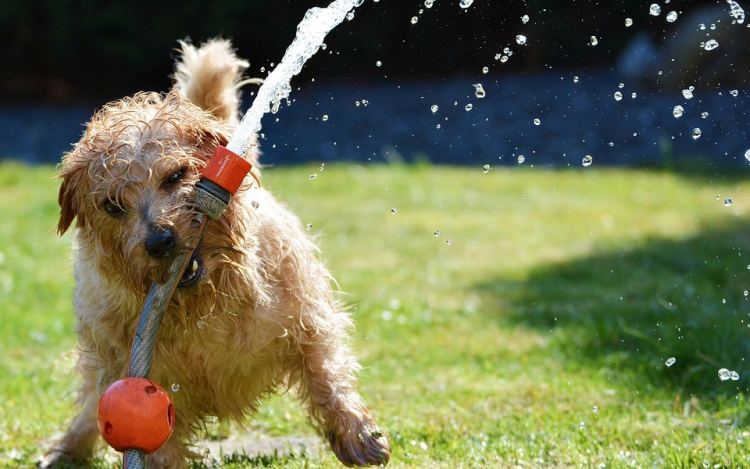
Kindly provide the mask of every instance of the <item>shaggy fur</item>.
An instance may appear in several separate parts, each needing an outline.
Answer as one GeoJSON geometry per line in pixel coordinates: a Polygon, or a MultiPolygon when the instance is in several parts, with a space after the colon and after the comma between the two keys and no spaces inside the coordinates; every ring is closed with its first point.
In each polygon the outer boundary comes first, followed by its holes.
{"type": "MultiPolygon", "coordinates": [[[[199,283],[176,290],[159,331],[150,378],[166,387],[177,382],[181,388],[172,395],[177,414],[175,432],[163,447],[148,457],[149,468],[186,467],[192,444],[210,416],[241,422],[268,393],[296,386],[314,424],[328,439],[335,454],[346,465],[378,465],[389,461],[389,442],[374,422],[357,391],[355,375],[359,367],[346,341],[353,324],[331,290],[331,276],[316,256],[318,250],[305,233],[298,219],[249,177],[220,220],[211,222],[196,255],[201,264],[199,283]]],[[[129,353],[138,317],[150,284],[161,281],[174,255],[156,257],[144,247],[149,237],[168,228],[174,232],[178,250],[184,249],[202,217],[191,203],[194,184],[218,145],[225,145],[237,119],[239,76],[247,64],[235,56],[228,42],[215,40],[197,48],[182,42],[182,59],[177,65],[175,89],[167,94],[143,93],[107,105],[91,119],[83,137],[61,162],[59,203],[62,208],[57,231],[62,234],[75,222],[75,310],[81,355],[79,365],[84,381],[80,396],[81,410],[64,437],[42,462],[45,466],[89,460],[98,435],[95,412],[100,394],[113,382],[127,375],[129,353]]],[[[257,145],[245,156],[256,163],[257,145]]]]}

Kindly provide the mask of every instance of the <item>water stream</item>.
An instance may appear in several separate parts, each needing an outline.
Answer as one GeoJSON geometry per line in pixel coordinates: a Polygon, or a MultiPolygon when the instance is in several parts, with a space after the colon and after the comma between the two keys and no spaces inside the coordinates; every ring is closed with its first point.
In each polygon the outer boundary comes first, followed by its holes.
{"type": "Polygon", "coordinates": [[[239,126],[227,146],[230,151],[242,156],[254,140],[253,136],[262,129],[261,120],[264,114],[270,111],[276,112],[283,100],[288,99],[291,92],[290,80],[300,72],[304,64],[320,49],[327,34],[344,20],[349,12],[362,4],[365,0],[334,0],[327,8],[313,8],[307,11],[303,19],[297,27],[296,37],[286,51],[280,63],[265,79],[251,107],[244,116],[239,126]]]}

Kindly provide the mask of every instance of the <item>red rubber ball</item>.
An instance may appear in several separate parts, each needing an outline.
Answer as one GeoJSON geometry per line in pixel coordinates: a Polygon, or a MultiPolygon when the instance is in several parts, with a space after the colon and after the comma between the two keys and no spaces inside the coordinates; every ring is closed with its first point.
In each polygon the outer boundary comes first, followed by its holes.
{"type": "Polygon", "coordinates": [[[168,394],[161,386],[147,379],[130,377],[120,380],[112,384],[102,395],[98,404],[98,428],[109,445],[119,452],[123,452],[127,449],[137,449],[149,454],[161,447],[169,438],[174,428],[175,416],[174,407],[168,394]]]}

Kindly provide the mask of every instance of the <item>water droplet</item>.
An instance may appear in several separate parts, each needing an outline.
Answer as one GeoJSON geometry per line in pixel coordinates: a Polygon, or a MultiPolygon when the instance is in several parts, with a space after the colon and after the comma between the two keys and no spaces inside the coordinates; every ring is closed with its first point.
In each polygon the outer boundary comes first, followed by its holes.
{"type": "Polygon", "coordinates": [[[465,106],[465,109],[467,112],[472,110],[473,108],[473,104],[470,103],[465,106]]]}
{"type": "Polygon", "coordinates": [[[696,127],[696,128],[693,129],[692,134],[693,139],[696,140],[700,138],[702,134],[701,129],[696,127]]]}
{"type": "Polygon", "coordinates": [[[598,45],[598,40],[596,36],[591,36],[589,40],[589,44],[592,46],[594,46],[598,45]]]}
{"type": "Polygon", "coordinates": [[[310,180],[314,180],[317,179],[317,174],[311,174],[309,177],[310,180]]]}
{"type": "Polygon", "coordinates": [[[743,294],[745,297],[749,297],[748,296],[750,293],[748,290],[744,290],[743,294]]]}
{"type": "Polygon", "coordinates": [[[485,66],[484,68],[483,66],[482,72],[483,74],[487,74],[489,72],[489,68],[485,66]]]}
{"type": "Polygon", "coordinates": [[[433,4],[434,4],[434,0],[425,0],[424,5],[427,9],[432,8],[433,4]]]}
{"type": "Polygon", "coordinates": [[[441,236],[440,235],[440,230],[435,230],[434,232],[434,236],[437,237],[441,236]]]}
{"type": "Polygon", "coordinates": [[[678,17],[678,13],[675,11],[671,11],[667,14],[666,19],[667,21],[671,23],[675,22],[676,21],[678,17]]]}
{"type": "Polygon", "coordinates": [[[676,359],[675,357],[671,357],[667,359],[665,363],[667,367],[670,367],[676,363],[676,359]]]}
{"type": "Polygon", "coordinates": [[[380,61],[376,61],[376,65],[377,67],[381,67],[382,66],[382,62],[380,61]]]}
{"type": "Polygon", "coordinates": [[[737,2],[733,0],[726,0],[730,5],[731,10],[730,13],[737,23],[740,24],[744,23],[745,19],[745,12],[737,2]]]}
{"type": "Polygon", "coordinates": [[[709,29],[714,30],[716,29],[716,25],[712,23],[711,25],[710,23],[709,29]]]}
{"type": "Polygon", "coordinates": [[[750,162],[750,149],[749,149],[745,151],[744,156],[747,161],[750,162]]]}
{"type": "Polygon", "coordinates": [[[704,49],[708,51],[716,49],[719,45],[717,41],[713,39],[709,39],[704,45],[704,49]]]}
{"type": "Polygon", "coordinates": [[[731,371],[730,376],[731,380],[736,381],[740,380],[740,376],[735,370],[731,371]]]}
{"type": "Polygon", "coordinates": [[[579,78],[578,76],[574,76],[573,78],[573,82],[575,83],[579,83],[579,78]]]}
{"type": "Polygon", "coordinates": [[[625,26],[628,27],[632,26],[633,25],[633,21],[632,18],[626,18],[625,21],[625,26]]]}
{"type": "Polygon", "coordinates": [[[252,207],[256,209],[259,207],[259,203],[257,201],[253,200],[251,203],[252,207]]]}
{"type": "Polygon", "coordinates": [[[733,199],[731,198],[725,198],[724,201],[724,206],[729,207],[733,204],[733,199]]]}
{"type": "Polygon", "coordinates": [[[492,169],[490,165],[489,164],[485,164],[483,167],[483,171],[485,174],[487,173],[492,169]]]}
{"type": "Polygon", "coordinates": [[[625,84],[623,83],[619,83],[618,86],[619,89],[623,89],[625,86],[625,84]]]}
{"type": "Polygon", "coordinates": [[[580,431],[581,430],[585,430],[586,427],[585,422],[581,421],[579,424],[580,431]]]}
{"type": "Polygon", "coordinates": [[[534,125],[539,126],[541,124],[541,120],[539,118],[535,118],[533,121],[534,125]]]}
{"type": "Polygon", "coordinates": [[[395,208],[391,208],[391,213],[395,215],[396,214],[398,213],[398,210],[395,208]]]}
{"type": "Polygon", "coordinates": [[[688,89],[684,89],[682,90],[682,94],[685,99],[692,99],[693,97],[693,90],[695,88],[691,87],[689,88],[688,89]],[[693,89],[690,89],[691,88],[693,88],[693,89]]]}
{"type": "Polygon", "coordinates": [[[516,42],[520,45],[525,45],[527,41],[527,40],[526,36],[522,35],[517,35],[516,38],[516,42]]]}
{"type": "Polygon", "coordinates": [[[436,127],[437,129],[441,129],[441,124],[437,124],[436,127]]]}
{"type": "Polygon", "coordinates": [[[528,15],[523,15],[521,19],[523,24],[527,24],[528,23],[530,18],[529,17],[528,15]]]}
{"type": "Polygon", "coordinates": [[[661,12],[661,8],[660,5],[656,4],[652,4],[650,7],[649,11],[650,15],[655,16],[659,16],[661,12]]]}
{"type": "Polygon", "coordinates": [[[206,323],[203,321],[199,321],[201,320],[197,321],[197,327],[201,330],[203,330],[205,327],[206,323]]]}
{"type": "Polygon", "coordinates": [[[584,167],[588,167],[589,166],[593,163],[593,159],[592,156],[588,155],[586,155],[582,160],[582,164],[584,167]]]}
{"type": "Polygon", "coordinates": [[[324,171],[324,169],[325,163],[321,163],[321,166],[318,167],[319,171],[322,171],[320,172],[324,171]]]}
{"type": "Polygon", "coordinates": [[[449,238],[446,242],[447,245],[451,245],[452,243],[452,242],[449,238]]]}
{"type": "Polygon", "coordinates": [[[306,226],[307,231],[310,231],[312,229],[313,225],[310,223],[309,222],[306,226]]]}
{"type": "Polygon", "coordinates": [[[518,164],[520,164],[524,163],[525,159],[524,155],[519,155],[517,158],[518,164]]]}
{"type": "Polygon", "coordinates": [[[480,83],[472,85],[475,87],[475,94],[477,98],[483,98],[487,95],[481,83],[480,83]]]}
{"type": "Polygon", "coordinates": [[[431,108],[430,107],[432,113],[435,114],[438,110],[439,109],[438,105],[432,105],[431,108]]]}
{"type": "Polygon", "coordinates": [[[739,93],[738,90],[734,89],[736,90],[730,90],[730,95],[734,96],[732,97],[737,97],[739,93]]]}
{"type": "Polygon", "coordinates": [[[705,119],[709,116],[709,113],[707,112],[702,112],[701,115],[702,118],[705,119]]]}
{"type": "Polygon", "coordinates": [[[700,24],[699,25],[699,29],[702,30],[706,30],[706,25],[702,23],[700,24]]]}
{"type": "Polygon", "coordinates": [[[416,24],[418,22],[418,18],[419,17],[415,16],[411,18],[411,24],[416,24]]]}
{"type": "Polygon", "coordinates": [[[500,59],[501,63],[504,63],[508,61],[508,57],[507,55],[503,55],[500,59]]]}
{"type": "Polygon", "coordinates": [[[460,0],[460,7],[465,9],[470,7],[472,4],[474,0],[460,0]]]}
{"type": "Polygon", "coordinates": [[[321,119],[323,120],[321,121],[327,121],[329,117],[327,117],[329,116],[324,114],[321,119]]]}
{"type": "Polygon", "coordinates": [[[617,101],[621,101],[623,96],[622,97],[622,93],[619,91],[618,91],[614,93],[614,99],[617,101]]]}
{"type": "Polygon", "coordinates": [[[177,383],[172,383],[171,388],[172,391],[174,392],[178,392],[180,388],[180,385],[177,383]]]}
{"type": "Polygon", "coordinates": [[[354,12],[352,11],[351,11],[346,15],[346,19],[350,21],[353,20],[354,16],[354,12]]]}
{"type": "Polygon", "coordinates": [[[718,370],[718,374],[719,378],[723,381],[729,380],[731,376],[731,371],[725,368],[722,368],[718,370]]]}
{"type": "Polygon", "coordinates": [[[678,105],[673,108],[673,114],[675,118],[680,118],[684,113],[684,108],[680,105],[678,105]]]}
{"type": "Polygon", "coordinates": [[[634,99],[637,97],[637,93],[636,92],[632,92],[631,94],[631,98],[634,99]]]}
{"type": "Polygon", "coordinates": [[[593,412],[596,413],[598,412],[598,407],[599,406],[595,405],[593,407],[593,412]]]}

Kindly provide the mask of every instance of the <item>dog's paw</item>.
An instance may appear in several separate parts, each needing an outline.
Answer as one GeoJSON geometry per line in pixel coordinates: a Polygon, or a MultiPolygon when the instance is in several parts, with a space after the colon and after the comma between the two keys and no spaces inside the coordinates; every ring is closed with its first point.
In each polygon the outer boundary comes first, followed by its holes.
{"type": "Polygon", "coordinates": [[[382,466],[388,464],[390,457],[390,445],[387,436],[377,426],[374,422],[369,420],[359,422],[342,434],[337,434],[334,430],[330,430],[329,435],[331,447],[339,460],[346,466],[372,466],[377,465],[382,466]]]}
{"type": "Polygon", "coordinates": [[[36,469],[59,469],[73,467],[78,462],[72,453],[60,448],[52,448],[44,455],[36,465],[36,469]]]}

